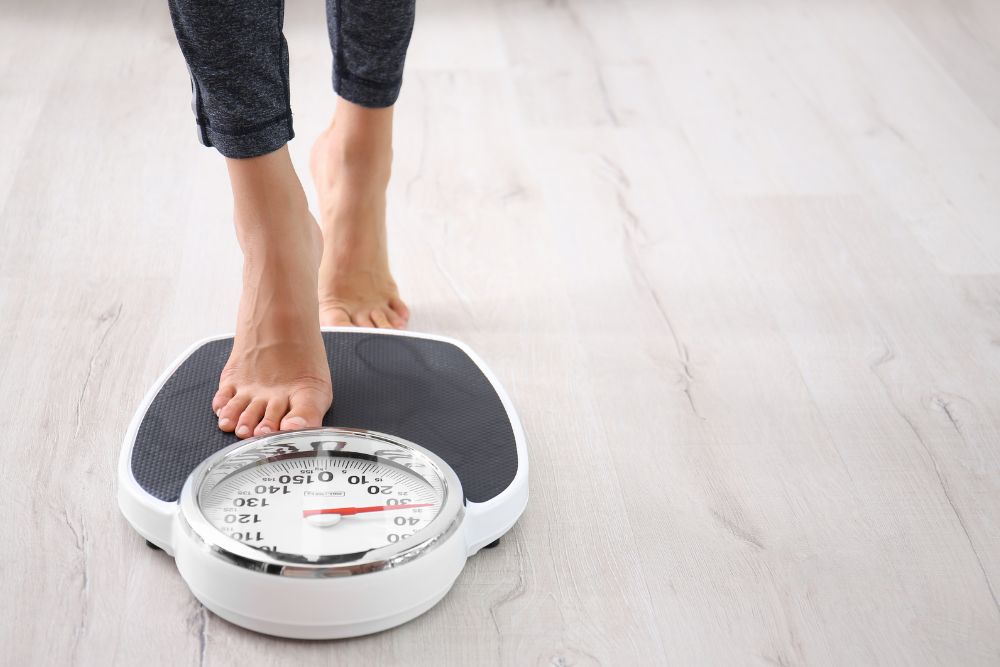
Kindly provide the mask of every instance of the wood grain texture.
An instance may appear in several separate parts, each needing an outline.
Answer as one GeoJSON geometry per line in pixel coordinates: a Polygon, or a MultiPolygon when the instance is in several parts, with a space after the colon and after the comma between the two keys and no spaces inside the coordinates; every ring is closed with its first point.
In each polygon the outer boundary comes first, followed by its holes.
{"type": "MultiPolygon", "coordinates": [[[[530,508],[499,548],[476,555],[441,605],[401,628],[362,639],[320,643],[275,640],[230,626],[199,607],[166,556],[149,551],[116,511],[114,473],[120,443],[131,412],[160,370],[194,339],[231,329],[241,279],[223,164],[195,141],[186,74],[162,1],[0,3],[0,230],[0,426],[7,440],[0,464],[7,529],[0,592],[0,663],[47,665],[316,665],[997,664],[1000,660],[1000,11],[993,0],[710,1],[614,0],[422,0],[397,117],[396,162],[390,197],[392,260],[418,329],[462,338],[486,358],[515,398],[527,430],[532,470],[530,508]]],[[[291,153],[304,172],[310,143],[333,106],[322,2],[293,2],[286,8],[297,135],[291,153]]]]}

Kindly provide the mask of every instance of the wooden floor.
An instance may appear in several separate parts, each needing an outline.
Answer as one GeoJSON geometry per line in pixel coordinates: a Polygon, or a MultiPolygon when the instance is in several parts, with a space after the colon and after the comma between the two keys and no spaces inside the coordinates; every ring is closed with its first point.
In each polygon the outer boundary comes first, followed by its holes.
{"type": "MultiPolygon", "coordinates": [[[[393,264],[419,330],[463,338],[482,354],[509,388],[525,422],[531,456],[531,503],[502,547],[474,557],[443,603],[404,628],[334,644],[281,641],[243,631],[209,614],[192,598],[169,557],[149,551],[116,510],[114,472],[125,424],[151,381],[191,341],[232,328],[241,277],[223,165],[217,154],[196,145],[186,74],[162,0],[0,2],[0,400],[2,507],[6,523],[0,586],[0,663],[15,665],[316,665],[999,664],[1000,652],[1000,4],[992,0],[480,0],[421,0],[398,117],[390,211],[393,264]]],[[[299,167],[333,106],[322,1],[290,0],[287,12],[299,167]]]]}

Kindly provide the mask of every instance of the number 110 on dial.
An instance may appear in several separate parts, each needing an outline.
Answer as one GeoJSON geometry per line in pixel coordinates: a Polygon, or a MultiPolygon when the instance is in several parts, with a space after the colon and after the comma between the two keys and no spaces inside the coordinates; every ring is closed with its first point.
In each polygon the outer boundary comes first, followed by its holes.
{"type": "Polygon", "coordinates": [[[441,508],[443,492],[437,479],[429,481],[410,468],[390,460],[347,453],[325,452],[326,456],[313,456],[305,453],[272,459],[239,469],[211,484],[205,484],[198,495],[198,502],[207,520],[223,534],[260,550],[316,557],[359,553],[405,540],[432,521],[441,508]]]}

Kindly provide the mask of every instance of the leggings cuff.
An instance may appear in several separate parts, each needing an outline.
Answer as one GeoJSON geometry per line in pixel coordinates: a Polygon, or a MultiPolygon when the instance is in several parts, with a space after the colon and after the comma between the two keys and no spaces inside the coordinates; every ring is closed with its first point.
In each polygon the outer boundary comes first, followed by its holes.
{"type": "Polygon", "coordinates": [[[198,120],[198,139],[204,146],[214,147],[227,158],[252,158],[272,152],[280,148],[294,137],[291,113],[290,109],[282,114],[253,125],[237,126],[212,122],[206,118],[198,120]]]}
{"type": "Polygon", "coordinates": [[[347,72],[334,72],[333,79],[333,87],[335,92],[344,99],[360,106],[370,108],[382,108],[392,106],[396,102],[400,92],[402,80],[386,83],[358,77],[347,72]]]}

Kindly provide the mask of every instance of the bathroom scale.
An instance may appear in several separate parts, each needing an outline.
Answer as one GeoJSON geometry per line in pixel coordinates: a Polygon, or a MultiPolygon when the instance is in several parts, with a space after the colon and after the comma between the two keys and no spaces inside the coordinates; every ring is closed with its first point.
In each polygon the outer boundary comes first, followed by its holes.
{"type": "Polygon", "coordinates": [[[321,427],[275,433],[243,440],[220,430],[210,404],[234,340],[228,335],[199,341],[180,356],[151,387],[129,425],[119,460],[118,501],[123,515],[149,545],[169,553],[194,596],[217,616],[252,630],[278,636],[312,639],[351,637],[383,630],[411,620],[436,604],[449,591],[468,559],[484,547],[495,546],[523,512],[528,499],[528,467],[524,432],[510,398],[483,360],[463,343],[444,337],[391,330],[333,327],[322,331],[332,375],[334,402],[321,427]]]}

